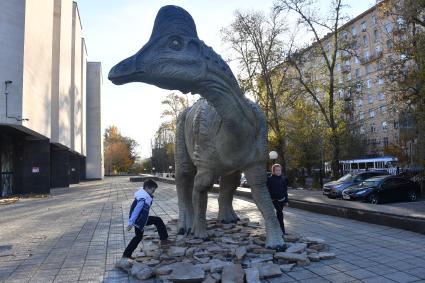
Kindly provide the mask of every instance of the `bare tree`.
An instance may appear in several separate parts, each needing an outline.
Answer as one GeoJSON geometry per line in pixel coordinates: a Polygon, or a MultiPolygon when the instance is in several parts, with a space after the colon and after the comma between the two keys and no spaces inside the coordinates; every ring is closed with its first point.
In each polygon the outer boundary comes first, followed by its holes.
{"type": "Polygon", "coordinates": [[[282,164],[284,172],[286,170],[285,153],[285,134],[281,119],[281,113],[286,108],[290,101],[283,99],[284,94],[288,92],[289,85],[285,83],[287,67],[284,63],[289,47],[284,44],[282,37],[286,30],[285,24],[282,20],[280,11],[276,10],[272,10],[270,14],[266,16],[261,12],[248,12],[236,11],[233,23],[229,26],[222,29],[222,39],[225,43],[229,44],[236,57],[232,59],[237,61],[240,67],[241,71],[238,75],[238,79],[241,87],[246,94],[251,95],[262,108],[264,110],[269,127],[272,131],[270,137],[275,139],[276,149],[279,155],[279,162],[282,164]]]}
{"type": "Polygon", "coordinates": [[[313,40],[313,44],[307,48],[300,46],[291,53],[288,57],[288,63],[294,68],[294,79],[299,87],[300,91],[307,95],[315,102],[319,109],[330,132],[330,142],[332,149],[332,172],[334,176],[339,176],[340,142],[340,137],[338,131],[341,121],[338,112],[337,98],[338,86],[336,80],[336,72],[335,68],[338,60],[337,55],[346,44],[341,39],[340,32],[340,28],[348,18],[341,13],[344,6],[341,0],[332,0],[328,17],[320,17],[319,8],[317,1],[311,0],[278,0],[274,8],[279,11],[288,11],[297,14],[298,24],[305,27],[305,33],[310,35],[313,40]]]}

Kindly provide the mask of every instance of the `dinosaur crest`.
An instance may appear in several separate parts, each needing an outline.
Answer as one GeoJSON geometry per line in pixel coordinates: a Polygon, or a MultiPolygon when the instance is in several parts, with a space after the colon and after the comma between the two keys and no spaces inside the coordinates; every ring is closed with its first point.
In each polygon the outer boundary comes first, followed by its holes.
{"type": "Polygon", "coordinates": [[[178,35],[190,37],[194,38],[198,38],[195,24],[193,19],[189,13],[180,7],[171,5],[162,7],[157,14],[151,36],[149,41],[152,41],[159,37],[167,35],[178,35]]]}

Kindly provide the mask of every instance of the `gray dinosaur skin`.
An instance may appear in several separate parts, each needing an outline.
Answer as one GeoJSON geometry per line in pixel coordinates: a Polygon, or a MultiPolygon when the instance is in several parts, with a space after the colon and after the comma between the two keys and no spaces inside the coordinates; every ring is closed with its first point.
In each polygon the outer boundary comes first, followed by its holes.
{"type": "Polygon", "coordinates": [[[265,219],[266,233],[266,247],[281,249],[285,246],[266,183],[267,139],[267,128],[264,115],[257,105],[247,99],[241,91],[236,80],[227,64],[214,51],[198,38],[192,17],[182,8],[175,6],[163,6],[158,13],[150,40],[139,52],[114,66],[109,73],[109,79],[115,84],[123,84],[131,82],[142,82],[155,85],[161,88],[201,94],[202,98],[180,115],[177,123],[175,156],[176,164],[176,182],[179,210],[179,234],[193,233],[195,237],[207,239],[206,215],[208,192],[213,186],[213,182],[216,177],[221,176],[220,185],[218,219],[225,223],[236,222],[238,218],[232,206],[233,195],[239,183],[241,171],[245,172],[248,181],[251,186],[254,201],[265,219]]]}

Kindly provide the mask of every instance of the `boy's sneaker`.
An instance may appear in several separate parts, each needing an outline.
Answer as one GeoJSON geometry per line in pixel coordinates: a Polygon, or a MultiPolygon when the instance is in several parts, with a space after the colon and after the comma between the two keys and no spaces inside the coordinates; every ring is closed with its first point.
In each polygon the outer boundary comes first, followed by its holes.
{"type": "Polygon", "coordinates": [[[167,248],[171,245],[171,241],[167,239],[163,240],[161,240],[160,243],[161,248],[167,248]]]}
{"type": "Polygon", "coordinates": [[[114,265],[118,268],[120,268],[126,270],[126,271],[131,270],[133,264],[133,260],[131,258],[123,257],[114,265]]]}

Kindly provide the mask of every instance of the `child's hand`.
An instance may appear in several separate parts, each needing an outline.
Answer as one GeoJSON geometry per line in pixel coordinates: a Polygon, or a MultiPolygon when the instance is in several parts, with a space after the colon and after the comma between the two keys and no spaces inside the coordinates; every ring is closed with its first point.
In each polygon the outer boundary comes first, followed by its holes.
{"type": "Polygon", "coordinates": [[[128,225],[127,230],[127,231],[131,231],[133,227],[132,225],[128,225]]]}

